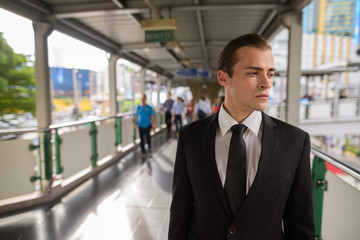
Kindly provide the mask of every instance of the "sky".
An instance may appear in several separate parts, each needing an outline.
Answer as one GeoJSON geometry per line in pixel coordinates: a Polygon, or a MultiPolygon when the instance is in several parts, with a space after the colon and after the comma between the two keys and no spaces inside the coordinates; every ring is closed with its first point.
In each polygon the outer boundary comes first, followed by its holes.
{"type": "MultiPolygon", "coordinates": [[[[49,57],[49,63],[50,67],[59,67],[74,68],[89,69],[95,71],[101,71],[107,68],[108,61],[106,56],[106,52],[70,37],[57,31],[53,31],[48,39],[49,57]]],[[[9,45],[13,48],[16,53],[19,53],[33,56],[35,51],[34,46],[34,33],[31,21],[18,15],[12,13],[0,8],[0,32],[4,33],[4,37],[9,45]]]]}

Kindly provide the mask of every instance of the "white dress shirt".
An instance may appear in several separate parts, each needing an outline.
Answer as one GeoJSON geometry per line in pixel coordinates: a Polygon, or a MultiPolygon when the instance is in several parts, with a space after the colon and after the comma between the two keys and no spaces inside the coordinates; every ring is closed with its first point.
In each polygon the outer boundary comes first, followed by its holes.
{"type": "MultiPolygon", "coordinates": [[[[243,136],[244,140],[246,144],[246,174],[247,176],[246,189],[247,194],[255,178],[257,172],[259,160],[261,152],[262,122],[262,114],[258,111],[254,111],[242,122],[247,128],[243,136]]],[[[235,120],[231,116],[224,108],[223,103],[220,109],[218,118],[219,126],[217,130],[215,142],[215,150],[216,162],[220,178],[223,186],[224,186],[225,182],[230,142],[232,136],[231,127],[236,124],[240,124],[235,120]]]]}

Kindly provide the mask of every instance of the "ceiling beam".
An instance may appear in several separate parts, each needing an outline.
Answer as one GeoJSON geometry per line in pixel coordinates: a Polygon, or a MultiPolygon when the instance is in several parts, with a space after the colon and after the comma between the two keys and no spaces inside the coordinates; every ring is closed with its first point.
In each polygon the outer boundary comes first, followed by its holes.
{"type": "Polygon", "coordinates": [[[283,4],[268,4],[264,3],[262,4],[243,4],[239,3],[241,4],[235,4],[225,5],[227,4],[221,5],[205,5],[187,6],[175,7],[171,8],[173,12],[174,11],[195,11],[199,10],[204,11],[216,11],[237,10],[243,10],[241,11],[248,10],[264,10],[275,9],[282,6],[286,6],[283,4]]]}
{"type": "Polygon", "coordinates": [[[61,13],[56,13],[53,15],[57,18],[70,18],[95,17],[113,15],[126,15],[131,14],[148,13],[149,11],[148,9],[144,8],[142,9],[122,9],[102,10],[93,10],[81,11],[77,12],[71,11],[61,13]]]}
{"type": "MultiPolygon", "coordinates": [[[[202,48],[204,47],[208,49],[213,48],[222,48],[228,43],[225,41],[218,41],[216,42],[206,42],[206,43],[205,47],[202,42],[182,42],[182,47],[185,48],[202,48]]],[[[160,49],[165,47],[167,46],[163,46],[158,42],[154,43],[149,43],[129,44],[125,44],[121,46],[121,50],[127,52],[125,51],[130,51],[136,49],[142,50],[146,48],[153,49],[160,49]]]]}
{"type": "Polygon", "coordinates": [[[92,3],[74,4],[70,4],[52,7],[56,18],[69,18],[98,16],[102,16],[112,14],[116,15],[127,14],[144,13],[148,13],[150,8],[157,18],[162,18],[161,10],[168,11],[170,6],[172,12],[181,11],[216,11],[239,10],[271,10],[281,8],[289,8],[289,6],[285,4],[242,4],[220,5],[188,5],[171,7],[171,4],[165,7],[161,8],[156,7],[150,0],[143,0],[149,5],[138,8],[134,7],[131,7],[131,3],[127,4],[129,6],[119,9],[117,5],[113,3],[92,3]]]}
{"type": "Polygon", "coordinates": [[[292,0],[291,2],[290,0],[290,5],[293,11],[300,11],[312,1],[310,0],[292,0]]]}
{"type": "Polygon", "coordinates": [[[27,2],[24,2],[20,0],[1,0],[0,3],[0,7],[4,9],[19,15],[25,18],[36,21],[46,21],[47,16],[50,12],[49,8],[42,4],[38,3],[37,4],[32,1],[27,2]]]}
{"type": "MultiPolygon", "coordinates": [[[[202,47],[203,52],[205,61],[208,61],[208,52],[207,52],[205,36],[203,24],[202,15],[200,10],[196,10],[196,14],[198,26],[200,38],[201,39],[202,47]]],[[[199,0],[194,0],[194,4],[198,6],[200,4],[199,0]]]]}
{"type": "Polygon", "coordinates": [[[100,35],[95,38],[94,37],[95,35],[84,31],[80,31],[77,29],[81,26],[73,27],[75,26],[68,23],[70,22],[62,21],[57,21],[51,24],[54,26],[55,30],[59,31],[67,35],[84,42],[103,50],[110,53],[114,53],[118,51],[119,46],[114,43],[113,43],[109,45],[104,42],[104,40],[101,35],[100,35]]]}
{"type": "MultiPolygon", "coordinates": [[[[121,46],[117,43],[100,34],[97,32],[76,20],[74,19],[62,19],[57,21],[61,22],[69,27],[70,27],[104,44],[114,49],[115,50],[119,49],[121,46]]],[[[76,35],[73,35],[73,37],[76,37],[76,35]]],[[[56,28],[56,23],[55,26],[56,28]]]]}
{"type": "Polygon", "coordinates": [[[265,20],[266,21],[261,22],[261,25],[257,31],[258,34],[262,35],[265,30],[273,20],[276,16],[277,12],[274,8],[274,10],[272,10],[265,20]]]}

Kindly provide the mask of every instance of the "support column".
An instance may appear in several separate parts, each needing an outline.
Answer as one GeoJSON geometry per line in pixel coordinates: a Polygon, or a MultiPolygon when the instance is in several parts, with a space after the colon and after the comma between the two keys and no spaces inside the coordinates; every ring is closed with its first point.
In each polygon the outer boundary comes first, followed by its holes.
{"type": "Polygon", "coordinates": [[[341,72],[337,72],[333,74],[332,75],[335,88],[334,91],[334,96],[332,109],[333,113],[332,115],[334,118],[334,120],[338,120],[339,112],[339,95],[340,90],[339,87],[341,80],[341,72]]]}
{"type": "Polygon", "coordinates": [[[280,72],[280,99],[278,109],[278,115],[279,119],[285,119],[283,118],[284,116],[284,108],[283,110],[284,95],[285,91],[284,87],[284,83],[286,78],[286,73],[282,72],[280,72]]]}
{"type": "Polygon", "coordinates": [[[171,89],[171,80],[168,80],[167,83],[167,91],[168,93],[171,89]]]}
{"type": "Polygon", "coordinates": [[[158,76],[157,79],[156,83],[157,97],[157,102],[156,106],[159,107],[160,107],[160,101],[161,85],[161,79],[160,81],[161,76],[158,76]]]}
{"type": "Polygon", "coordinates": [[[49,128],[51,124],[51,114],[52,108],[51,89],[48,59],[48,48],[47,39],[53,30],[53,28],[50,24],[42,22],[33,22],[34,35],[35,41],[35,77],[36,81],[35,85],[36,89],[36,115],[38,123],[38,128],[44,130],[39,132],[39,154],[41,174],[40,183],[42,192],[50,192],[52,183],[52,158],[51,135],[49,128]]]}
{"type": "Polygon", "coordinates": [[[38,124],[38,128],[48,128],[51,123],[51,89],[49,69],[48,60],[48,47],[47,38],[53,30],[52,26],[50,24],[41,22],[34,22],[33,25],[35,37],[35,73],[36,85],[35,83],[36,91],[36,113],[38,124]]]}
{"type": "Polygon", "coordinates": [[[141,92],[144,93],[145,93],[145,82],[146,72],[147,68],[142,68],[141,71],[140,82],[141,80],[141,92]]]}
{"type": "Polygon", "coordinates": [[[117,61],[120,57],[119,55],[115,54],[111,54],[109,61],[109,79],[110,103],[110,116],[114,116],[119,112],[121,112],[121,107],[119,110],[119,105],[117,99],[117,91],[116,72],[116,65],[117,61]]]}
{"type": "Polygon", "coordinates": [[[302,17],[301,13],[290,13],[283,16],[283,20],[286,26],[289,30],[288,64],[287,77],[287,89],[286,108],[286,112],[285,121],[293,125],[298,126],[299,122],[300,94],[301,63],[302,29],[301,21],[302,17]]]}

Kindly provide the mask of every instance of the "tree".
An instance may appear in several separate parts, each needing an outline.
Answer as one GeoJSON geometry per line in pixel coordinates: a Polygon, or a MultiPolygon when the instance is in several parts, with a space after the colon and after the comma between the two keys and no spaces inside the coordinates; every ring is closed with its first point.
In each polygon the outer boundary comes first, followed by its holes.
{"type": "Polygon", "coordinates": [[[28,112],[35,113],[35,86],[34,67],[29,66],[30,61],[30,57],[22,54],[15,53],[13,49],[8,44],[4,38],[2,33],[0,31],[0,115],[11,113],[17,113],[28,112]]]}

